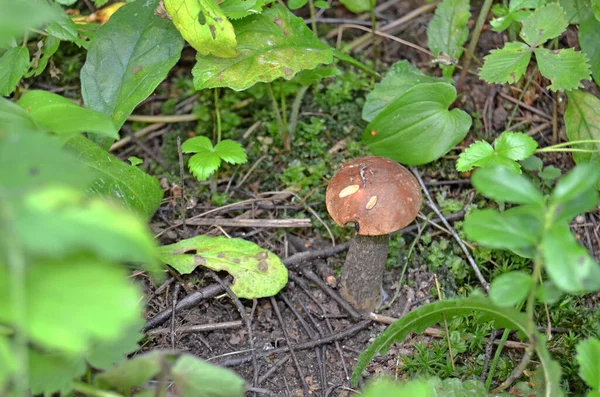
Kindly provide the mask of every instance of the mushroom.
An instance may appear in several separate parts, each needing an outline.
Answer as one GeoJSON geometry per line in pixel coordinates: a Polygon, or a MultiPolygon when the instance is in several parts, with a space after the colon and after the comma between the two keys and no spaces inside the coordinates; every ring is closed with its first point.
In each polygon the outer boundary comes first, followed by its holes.
{"type": "Polygon", "coordinates": [[[405,227],[415,219],[422,203],[421,191],[417,180],[406,168],[391,159],[373,156],[358,158],[344,165],[331,179],[326,192],[326,204],[328,212],[339,226],[354,224],[357,234],[351,243],[342,271],[341,282],[341,295],[359,311],[364,313],[372,311],[381,304],[381,288],[388,252],[389,234],[405,227]]]}

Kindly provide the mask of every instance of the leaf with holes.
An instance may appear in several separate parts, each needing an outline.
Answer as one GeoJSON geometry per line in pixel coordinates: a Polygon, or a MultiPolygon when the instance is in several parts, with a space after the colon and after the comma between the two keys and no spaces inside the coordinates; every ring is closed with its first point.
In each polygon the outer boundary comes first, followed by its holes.
{"type": "Polygon", "coordinates": [[[233,27],[215,0],[164,0],[164,4],[167,11],[172,18],[172,22],[187,42],[201,55],[213,55],[218,57],[231,58],[237,56],[236,45],[236,34],[233,27]]]}
{"type": "Polygon", "coordinates": [[[330,64],[333,60],[333,50],[327,45],[321,42],[306,26],[303,20],[295,16],[286,8],[276,4],[271,8],[266,10],[260,14],[247,17],[233,22],[237,36],[239,54],[236,58],[228,59],[209,56],[197,55],[197,62],[193,69],[194,85],[197,90],[218,87],[228,87],[238,91],[244,90],[259,82],[270,82],[280,77],[290,80],[299,71],[314,68],[321,64],[330,64]]]}
{"type": "Polygon", "coordinates": [[[581,80],[590,80],[590,66],[584,53],[575,50],[571,48],[553,51],[543,48],[534,49],[536,60],[541,74],[553,83],[547,87],[552,91],[565,90],[570,90],[582,87],[581,80]]]}
{"type": "Polygon", "coordinates": [[[496,50],[492,50],[489,55],[484,57],[484,64],[479,73],[480,78],[490,83],[514,83],[518,81],[525,72],[531,58],[531,52],[530,47],[523,43],[515,42],[508,42],[502,49],[496,50]]]}
{"type": "Polygon", "coordinates": [[[231,288],[237,297],[249,299],[272,296],[276,294],[286,285],[288,277],[287,269],[276,255],[249,241],[236,238],[230,239],[223,237],[212,237],[201,235],[170,245],[160,247],[158,251],[158,258],[182,274],[190,274],[197,266],[203,266],[216,271],[226,271],[235,278],[231,288]]]}

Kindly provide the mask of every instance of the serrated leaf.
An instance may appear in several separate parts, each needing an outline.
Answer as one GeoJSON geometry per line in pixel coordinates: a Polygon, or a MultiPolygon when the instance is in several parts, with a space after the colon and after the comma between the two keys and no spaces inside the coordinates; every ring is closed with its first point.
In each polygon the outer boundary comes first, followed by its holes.
{"type": "Polygon", "coordinates": [[[17,103],[27,111],[29,115],[35,122],[39,126],[58,135],[65,140],[79,133],[84,132],[96,133],[117,139],[119,135],[109,116],[77,105],[62,96],[46,91],[34,90],[28,92],[20,98],[17,103]]]}
{"type": "Polygon", "coordinates": [[[165,8],[172,18],[173,23],[187,42],[201,55],[213,55],[219,57],[228,58],[237,57],[236,45],[237,47],[236,34],[233,27],[215,0],[164,0],[165,8]]]}
{"type": "Polygon", "coordinates": [[[151,176],[145,173],[139,168],[123,162],[82,136],[75,136],[66,143],[65,147],[69,152],[73,153],[85,164],[95,171],[95,177],[89,190],[98,195],[120,201],[125,207],[150,217],[158,207],[164,194],[157,178],[151,176]]]}
{"type": "Polygon", "coordinates": [[[232,19],[238,19],[262,12],[264,6],[272,1],[268,0],[225,0],[219,4],[219,6],[227,18],[232,19]]]}
{"type": "Polygon", "coordinates": [[[0,96],[7,96],[11,94],[23,76],[27,73],[29,66],[29,52],[27,47],[20,47],[9,48],[0,58],[0,96]]]}
{"type": "Polygon", "coordinates": [[[199,396],[222,397],[243,397],[245,390],[245,381],[239,377],[236,373],[228,369],[219,367],[199,359],[189,354],[183,354],[176,362],[171,371],[173,381],[180,397],[195,397],[199,396]]]}
{"type": "Polygon", "coordinates": [[[510,42],[505,45],[503,49],[497,50],[492,50],[489,55],[484,57],[484,64],[479,73],[480,78],[490,83],[514,83],[518,81],[525,72],[531,58],[531,50],[526,44],[518,42],[510,42]]]}
{"type": "MultiPolygon", "coordinates": [[[[600,140],[600,99],[588,93],[578,90],[574,90],[567,93],[568,99],[568,103],[564,118],[566,129],[566,134],[570,141],[581,140],[600,140]]],[[[591,163],[596,164],[600,166],[600,153],[587,153],[576,152],[572,153],[574,161],[578,164],[591,163]]],[[[600,142],[577,145],[578,148],[590,150],[600,150],[600,142]]]]}
{"type": "Polygon", "coordinates": [[[217,144],[214,149],[215,153],[223,160],[228,163],[233,164],[243,164],[247,162],[246,152],[242,146],[237,142],[230,140],[223,140],[217,144]]]}
{"type": "Polygon", "coordinates": [[[249,241],[237,238],[229,239],[222,237],[212,237],[200,235],[193,238],[181,241],[175,244],[164,246],[159,248],[158,256],[164,263],[168,264],[182,274],[189,274],[198,266],[204,266],[216,271],[227,271],[235,278],[231,288],[238,297],[250,299],[254,298],[272,296],[279,292],[286,285],[288,275],[287,270],[279,258],[274,254],[249,241]]]}
{"type": "Polygon", "coordinates": [[[428,45],[435,57],[444,54],[455,60],[459,59],[463,51],[462,47],[468,37],[469,31],[467,27],[467,23],[470,17],[469,5],[469,0],[445,0],[437,6],[434,17],[430,22],[427,29],[428,45]]]}
{"type": "Polygon", "coordinates": [[[511,202],[518,204],[533,204],[544,205],[544,197],[538,189],[534,186],[532,182],[523,175],[513,172],[502,166],[488,167],[479,169],[473,174],[472,183],[479,193],[494,200],[499,201],[511,202]]]}
{"type": "Polygon", "coordinates": [[[133,388],[143,386],[150,380],[160,373],[165,361],[169,358],[170,354],[156,350],[135,357],[120,364],[98,375],[95,379],[95,384],[100,387],[112,389],[116,390],[125,395],[130,395],[133,388]]]}
{"type": "Polygon", "coordinates": [[[538,146],[537,142],[528,135],[523,133],[504,132],[495,140],[494,144],[497,154],[509,158],[516,161],[524,160],[534,154],[538,146]]]}
{"type": "Polygon", "coordinates": [[[476,141],[461,153],[456,163],[456,169],[461,172],[468,171],[476,167],[483,167],[488,164],[491,158],[495,153],[494,149],[488,142],[482,141],[476,141]]]}
{"type": "Polygon", "coordinates": [[[500,307],[511,307],[526,299],[529,292],[533,284],[531,275],[527,273],[519,271],[512,271],[495,277],[490,286],[490,300],[496,305],[500,307]]]}
{"type": "Polygon", "coordinates": [[[465,218],[464,225],[464,229],[468,238],[490,248],[515,250],[528,247],[533,246],[537,243],[537,235],[531,232],[536,225],[529,224],[530,218],[520,218],[500,213],[495,210],[488,209],[475,211],[465,218]]]}
{"type": "Polygon", "coordinates": [[[579,375],[586,383],[591,388],[600,391],[600,340],[596,338],[589,338],[578,343],[576,347],[577,354],[576,358],[579,365],[579,375]]]}
{"type": "Polygon", "coordinates": [[[244,90],[259,82],[269,82],[281,77],[289,80],[299,71],[314,68],[320,64],[330,64],[333,59],[333,50],[327,45],[321,42],[306,26],[302,19],[295,16],[286,8],[276,4],[271,8],[266,10],[259,15],[255,15],[233,22],[237,36],[239,55],[233,59],[228,59],[198,55],[197,62],[192,71],[194,78],[194,85],[197,90],[219,87],[228,87],[238,91],[244,90]]]}
{"type": "Polygon", "coordinates": [[[186,140],[182,145],[182,153],[195,153],[199,151],[205,151],[203,150],[214,151],[212,143],[208,137],[202,136],[197,136],[199,137],[194,137],[186,140]]]}
{"type": "Polygon", "coordinates": [[[122,7],[96,32],[90,45],[85,64],[81,70],[82,95],[87,108],[110,115],[117,129],[121,127],[136,106],[153,92],[179,58],[184,42],[171,22],[154,14],[159,0],[148,0],[131,2],[122,7]]]}
{"type": "Polygon", "coordinates": [[[558,50],[550,50],[543,48],[534,49],[538,66],[542,75],[552,81],[548,88],[555,91],[562,90],[570,90],[582,87],[581,80],[590,80],[590,67],[584,53],[575,51],[571,48],[558,50]]]}
{"type": "Polygon", "coordinates": [[[537,142],[527,135],[522,133],[503,132],[494,142],[494,148],[486,142],[480,141],[475,142],[460,155],[456,165],[457,171],[466,171],[470,170],[474,167],[480,167],[498,165],[503,165],[510,168],[516,172],[520,172],[520,166],[516,161],[523,160],[531,156],[537,147],[537,142]]]}
{"type": "MultiPolygon", "coordinates": [[[[26,300],[26,320],[24,330],[31,342],[48,349],[57,349],[69,354],[80,354],[86,351],[93,341],[117,339],[123,330],[138,318],[141,310],[139,302],[140,291],[128,279],[124,268],[108,263],[87,255],[73,255],[56,260],[40,259],[33,263],[28,263],[25,282],[26,300]]],[[[0,265],[0,321],[7,323],[14,323],[12,297],[10,293],[8,268],[0,265]]]]}
{"type": "Polygon", "coordinates": [[[399,97],[407,90],[420,83],[431,83],[442,82],[443,80],[437,77],[429,76],[424,75],[419,69],[405,61],[400,61],[393,64],[384,77],[381,82],[375,84],[374,88],[367,96],[362,112],[362,118],[367,121],[372,121],[387,105],[395,100],[399,97]]]}
{"type": "Polygon", "coordinates": [[[600,41],[600,20],[590,15],[590,16],[580,22],[578,34],[578,38],[581,49],[586,55],[590,63],[592,75],[596,84],[600,85],[600,46],[597,45],[600,41]]]}
{"type": "Polygon", "coordinates": [[[575,238],[571,233],[568,224],[564,223],[558,223],[551,226],[544,237],[542,244],[545,269],[549,277],[557,287],[566,292],[573,294],[577,294],[585,292],[591,292],[600,288],[600,265],[594,261],[585,248],[578,244],[575,238]]]}
{"type": "Polygon", "coordinates": [[[196,154],[191,157],[188,162],[188,167],[192,173],[199,181],[203,181],[208,179],[219,167],[221,162],[221,158],[214,151],[202,150],[198,150],[196,154]]]}
{"type": "Polygon", "coordinates": [[[48,23],[60,17],[60,13],[47,2],[42,0],[16,1],[12,0],[0,0],[0,10],[3,10],[0,14],[0,48],[4,48],[15,38],[20,39],[28,29],[41,27],[43,24],[48,23]]]}
{"type": "Polygon", "coordinates": [[[51,395],[54,393],[65,395],[72,391],[73,380],[81,377],[86,371],[86,365],[84,360],[78,356],[68,356],[55,352],[51,353],[37,351],[29,348],[29,355],[28,359],[29,367],[29,377],[31,393],[35,395],[51,395]]]}
{"type": "Polygon", "coordinates": [[[565,12],[559,4],[555,3],[551,3],[538,8],[528,17],[523,21],[520,36],[524,41],[532,47],[536,47],[543,44],[548,40],[556,37],[566,30],[568,25],[565,12]]]}
{"type": "Polygon", "coordinates": [[[367,127],[362,139],[372,153],[378,156],[391,158],[401,163],[414,165],[425,164],[443,156],[465,137],[471,125],[471,117],[463,111],[458,109],[448,110],[449,105],[456,99],[456,90],[448,83],[421,83],[408,90],[379,113],[367,127]],[[375,131],[375,136],[370,132],[375,131]]]}
{"type": "Polygon", "coordinates": [[[350,11],[354,13],[360,13],[365,12],[370,10],[372,6],[372,1],[370,0],[340,0],[341,3],[350,11]]]}

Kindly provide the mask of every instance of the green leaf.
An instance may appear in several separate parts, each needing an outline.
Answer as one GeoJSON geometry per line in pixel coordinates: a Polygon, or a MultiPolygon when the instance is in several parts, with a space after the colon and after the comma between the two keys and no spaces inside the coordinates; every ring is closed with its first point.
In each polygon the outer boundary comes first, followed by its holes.
{"type": "Polygon", "coordinates": [[[288,6],[291,10],[295,10],[299,9],[303,7],[307,4],[307,0],[288,0],[288,6]]]}
{"type": "Polygon", "coordinates": [[[116,366],[98,375],[95,379],[95,383],[98,387],[113,389],[125,395],[130,395],[133,388],[143,386],[150,380],[160,373],[166,360],[170,358],[168,353],[156,350],[151,352],[140,355],[132,359],[127,360],[116,366]]]}
{"type": "Polygon", "coordinates": [[[544,261],[546,272],[557,287],[564,291],[572,294],[576,294],[584,292],[590,292],[600,289],[600,265],[594,261],[586,250],[580,246],[570,231],[568,224],[564,223],[553,224],[547,232],[542,242],[544,261]]]}
{"type": "Polygon", "coordinates": [[[570,90],[582,87],[581,80],[590,80],[590,67],[584,53],[575,51],[571,48],[558,50],[550,50],[543,48],[534,49],[538,66],[542,75],[552,81],[548,88],[555,91],[562,90],[570,90]]]}
{"type": "Polygon", "coordinates": [[[320,9],[330,9],[331,7],[327,1],[323,0],[317,0],[314,2],[314,6],[320,9]]]}
{"type": "Polygon", "coordinates": [[[510,42],[505,44],[504,48],[499,50],[492,50],[489,55],[484,57],[484,64],[479,73],[480,78],[490,83],[514,83],[518,81],[525,72],[531,58],[531,50],[526,44],[518,42],[510,42]]]}
{"type": "Polygon", "coordinates": [[[13,139],[19,139],[18,135],[38,132],[42,132],[27,112],[12,101],[4,98],[0,98],[0,134],[14,134],[13,139]]]}
{"type": "Polygon", "coordinates": [[[502,201],[520,204],[535,204],[544,205],[544,197],[531,181],[524,176],[509,170],[506,167],[500,166],[489,167],[478,169],[474,174],[472,178],[472,184],[480,193],[487,197],[497,201],[502,201]]]}
{"type": "MultiPolygon", "coordinates": [[[[57,260],[39,260],[33,263],[28,263],[25,283],[26,299],[26,322],[24,330],[32,342],[49,349],[58,349],[67,353],[80,354],[86,351],[94,340],[115,340],[120,336],[122,331],[138,318],[141,310],[139,299],[141,291],[130,282],[124,269],[89,256],[80,255],[61,258],[57,260]]],[[[10,293],[8,268],[0,265],[0,322],[14,323],[12,297],[10,293]]]]}
{"type": "Polygon", "coordinates": [[[490,300],[496,305],[500,307],[509,307],[514,306],[520,302],[525,300],[532,286],[532,278],[530,274],[519,271],[513,271],[511,272],[502,274],[493,280],[490,286],[490,300]]]}
{"type": "Polygon", "coordinates": [[[9,42],[16,38],[20,39],[28,29],[41,27],[43,24],[48,23],[61,16],[55,9],[51,6],[49,2],[41,0],[18,1],[10,0],[0,0],[0,10],[3,10],[0,14],[0,48],[6,48],[9,42]]]}
{"type": "Polygon", "coordinates": [[[153,92],[156,87],[166,78],[168,72],[179,59],[184,43],[177,31],[168,19],[163,19],[154,14],[159,0],[134,1],[120,8],[95,34],[89,48],[86,61],[81,71],[82,94],[86,107],[111,116],[117,129],[121,127],[136,106],[153,92]]]}
{"type": "Polygon", "coordinates": [[[182,153],[194,153],[207,150],[209,151],[213,151],[213,147],[212,143],[208,137],[202,136],[198,136],[186,140],[182,145],[182,153]]]}
{"type": "Polygon", "coordinates": [[[561,175],[561,170],[553,166],[548,166],[543,169],[543,171],[539,172],[538,176],[540,177],[547,186],[551,186],[552,182],[559,178],[561,175]]]}
{"type": "Polygon", "coordinates": [[[96,369],[108,370],[114,366],[123,362],[128,354],[132,353],[139,349],[138,342],[145,336],[140,330],[145,326],[145,320],[140,316],[137,321],[124,330],[117,340],[103,341],[93,344],[89,352],[86,356],[87,362],[96,369]]]}
{"type": "Polygon", "coordinates": [[[25,77],[38,76],[45,70],[50,58],[55,54],[59,47],[60,43],[60,39],[56,38],[55,36],[49,35],[43,42],[42,55],[38,61],[32,66],[33,68],[25,77]]]}
{"type": "Polygon", "coordinates": [[[79,45],[83,43],[83,41],[79,40],[77,26],[73,20],[69,16],[63,12],[61,7],[55,4],[54,6],[57,10],[57,12],[60,16],[54,21],[50,23],[46,29],[47,33],[61,40],[74,42],[79,45]]]}
{"type": "Polygon", "coordinates": [[[7,96],[11,94],[23,76],[27,73],[29,66],[29,52],[27,48],[18,46],[10,49],[3,54],[0,58],[0,96],[7,96]]]}
{"type": "Polygon", "coordinates": [[[143,160],[135,156],[132,156],[128,157],[128,161],[132,164],[131,165],[135,166],[139,165],[143,163],[143,160]]]}
{"type": "Polygon", "coordinates": [[[14,372],[16,368],[16,358],[12,351],[11,346],[9,343],[9,339],[4,335],[0,335],[0,388],[3,388],[5,384],[10,378],[14,372]]]}
{"type": "Polygon", "coordinates": [[[439,78],[425,75],[417,68],[406,61],[400,61],[393,64],[381,82],[376,83],[372,91],[367,95],[362,114],[363,119],[370,122],[389,104],[398,98],[406,91],[416,85],[422,83],[434,83],[444,81],[439,78]]]}
{"type": "MultiPolygon", "coordinates": [[[[395,341],[400,343],[412,332],[420,333],[430,326],[450,319],[456,316],[465,316],[476,312],[484,314],[478,321],[493,321],[496,328],[503,328],[514,329],[523,334],[528,334],[529,327],[526,315],[512,308],[500,308],[495,306],[486,298],[473,296],[468,298],[442,301],[422,306],[413,310],[391,325],[381,334],[372,343],[358,358],[358,362],[353,370],[352,379],[352,385],[356,386],[362,373],[376,354],[384,355],[395,341]]],[[[544,372],[545,386],[544,397],[558,397],[563,395],[560,386],[560,367],[556,362],[551,360],[550,355],[545,345],[545,338],[535,331],[536,351],[544,372]]]]}
{"type": "Polygon", "coordinates": [[[96,178],[90,187],[91,191],[102,196],[118,200],[126,207],[147,216],[152,215],[159,205],[164,194],[157,178],[150,176],[138,168],[119,160],[90,141],[81,136],[75,136],[65,144],[65,148],[78,156],[81,161],[96,171],[96,178]]]}
{"type": "Polygon", "coordinates": [[[463,50],[463,45],[466,41],[468,37],[469,31],[467,27],[467,23],[471,15],[469,9],[470,5],[468,0],[445,0],[437,6],[434,17],[430,22],[427,29],[428,45],[436,58],[441,54],[448,56],[454,60],[458,60],[462,54],[463,50]]]}
{"type": "Polygon", "coordinates": [[[189,354],[183,354],[177,361],[172,369],[172,377],[178,392],[181,397],[194,397],[199,396],[222,397],[243,397],[245,393],[245,381],[234,372],[228,369],[222,368],[199,359],[189,354]]]}
{"type": "Polygon", "coordinates": [[[588,191],[594,190],[594,186],[600,175],[600,167],[590,164],[584,164],[577,166],[559,180],[552,193],[550,202],[555,205],[563,204],[567,203],[580,195],[584,194],[588,191]]]}
{"type": "MultiPolygon", "coordinates": [[[[566,134],[570,141],[581,140],[596,140],[600,141],[600,99],[588,93],[578,90],[574,90],[567,93],[568,99],[568,103],[564,118],[566,129],[566,134]]],[[[600,166],[600,153],[587,153],[575,152],[572,154],[574,160],[577,164],[592,163],[600,166]]],[[[578,148],[590,150],[600,150],[600,142],[577,145],[578,148]]]]}
{"type": "Polygon", "coordinates": [[[500,155],[511,159],[517,161],[523,160],[534,154],[538,146],[536,141],[528,135],[523,133],[503,132],[495,142],[495,146],[496,152],[500,155]]]}
{"type": "Polygon", "coordinates": [[[184,38],[199,54],[204,56],[212,54],[217,57],[232,58],[237,56],[236,45],[236,32],[215,0],[164,0],[165,8],[172,18],[172,22],[184,38]]]}
{"type": "Polygon", "coordinates": [[[337,67],[333,66],[317,66],[316,68],[308,70],[303,70],[296,74],[292,81],[299,83],[301,85],[306,87],[311,85],[326,78],[337,76],[341,73],[337,67]]]}
{"type": "Polygon", "coordinates": [[[95,133],[117,139],[119,135],[109,116],[79,106],[67,99],[59,95],[46,91],[33,90],[26,93],[17,103],[27,111],[29,115],[36,123],[39,126],[58,135],[65,140],[81,132],[88,132],[95,133]]]}
{"type": "Polygon", "coordinates": [[[533,246],[537,243],[538,236],[533,233],[537,225],[534,223],[530,223],[531,217],[523,217],[523,218],[508,216],[491,209],[475,211],[466,217],[464,224],[464,230],[468,238],[490,248],[505,249],[513,250],[533,246]]]}
{"type": "Polygon", "coordinates": [[[495,154],[494,148],[488,143],[484,141],[476,141],[467,148],[464,152],[460,154],[459,158],[456,163],[456,169],[461,172],[468,171],[476,167],[483,167],[488,164],[490,160],[495,154]]]}
{"type": "Polygon", "coordinates": [[[360,13],[365,12],[370,10],[372,6],[371,1],[372,0],[340,0],[341,3],[350,11],[354,13],[360,13]]]}
{"type": "Polygon", "coordinates": [[[379,397],[383,396],[398,397],[435,397],[436,393],[433,388],[434,387],[421,380],[413,380],[406,382],[395,382],[390,379],[384,378],[379,378],[369,384],[361,394],[362,397],[379,397]]]}
{"type": "Polygon", "coordinates": [[[596,84],[600,85],[600,48],[597,44],[600,40],[600,20],[591,16],[581,21],[578,32],[578,38],[581,49],[586,55],[591,66],[591,72],[596,84]]]}
{"type": "Polygon", "coordinates": [[[235,238],[213,237],[201,235],[192,238],[183,240],[175,244],[160,247],[158,255],[161,260],[182,274],[189,274],[198,266],[204,266],[216,271],[227,271],[235,278],[231,288],[238,297],[250,299],[254,298],[272,296],[279,292],[286,285],[288,275],[287,270],[278,257],[274,254],[249,241],[235,238]]]}
{"type": "Polygon", "coordinates": [[[595,18],[599,21],[600,21],[600,0],[591,0],[591,8],[594,14],[595,18]]]}
{"type": "Polygon", "coordinates": [[[559,0],[559,3],[563,9],[566,13],[566,17],[567,21],[571,24],[578,24],[590,17],[594,17],[588,0],[559,0]]]}
{"type": "Polygon", "coordinates": [[[456,165],[457,171],[466,171],[470,170],[474,167],[481,167],[497,165],[503,165],[514,170],[516,172],[520,172],[520,166],[516,161],[526,159],[534,153],[537,147],[537,142],[527,135],[522,133],[503,132],[494,142],[495,150],[487,142],[479,141],[475,142],[460,155],[456,165]]]}
{"type": "Polygon", "coordinates": [[[213,151],[200,151],[199,149],[198,153],[191,157],[188,162],[188,166],[191,172],[199,181],[203,181],[208,179],[219,167],[221,163],[221,159],[218,154],[213,151]]]}
{"type": "Polygon", "coordinates": [[[55,393],[66,395],[72,391],[73,380],[81,377],[86,371],[86,366],[85,362],[81,357],[75,356],[68,356],[56,352],[50,353],[37,351],[29,348],[29,375],[30,387],[32,394],[37,395],[43,394],[48,395],[55,393]]]}
{"type": "Polygon", "coordinates": [[[362,139],[372,153],[378,156],[391,158],[401,163],[415,165],[426,164],[439,158],[448,152],[465,137],[471,125],[471,117],[463,111],[458,109],[448,110],[449,105],[456,99],[456,89],[448,83],[422,83],[408,90],[382,110],[367,127],[362,139]],[[371,131],[375,131],[375,136],[371,135],[371,131]]]}
{"type": "Polygon", "coordinates": [[[536,294],[536,298],[541,302],[547,304],[553,304],[558,302],[563,296],[563,292],[551,281],[547,280],[543,282],[545,283],[539,285],[536,294]]]}
{"type": "Polygon", "coordinates": [[[16,233],[26,248],[37,254],[56,257],[81,250],[94,253],[98,256],[108,260],[144,262],[154,266],[149,269],[158,274],[162,269],[153,260],[155,247],[154,240],[147,227],[146,222],[133,214],[99,198],[89,198],[76,189],[57,187],[50,187],[43,190],[32,193],[24,197],[22,205],[23,210],[15,227],[16,233]]]}
{"type": "Polygon", "coordinates": [[[219,6],[227,18],[232,19],[238,19],[262,12],[263,8],[266,4],[272,2],[269,0],[225,0],[219,4],[219,6]]]}
{"type": "Polygon", "coordinates": [[[536,47],[543,44],[548,40],[556,37],[563,33],[568,26],[565,12],[559,4],[555,3],[551,3],[538,8],[528,17],[523,21],[520,35],[523,40],[532,47],[536,47]]]}
{"type": "Polygon", "coordinates": [[[576,347],[577,353],[576,359],[579,364],[579,375],[586,383],[590,387],[600,392],[600,340],[596,338],[589,338],[578,343],[576,347]]]}
{"type": "Polygon", "coordinates": [[[228,163],[233,164],[243,164],[247,162],[246,154],[244,149],[238,142],[231,140],[223,140],[217,144],[214,149],[215,153],[223,160],[228,163]]]}
{"type": "Polygon", "coordinates": [[[295,16],[286,8],[276,4],[271,8],[266,10],[260,14],[251,16],[234,22],[238,45],[239,55],[233,59],[226,59],[207,56],[197,55],[197,62],[192,71],[194,78],[194,85],[197,90],[218,87],[228,87],[238,91],[244,90],[259,82],[270,82],[280,77],[290,80],[298,71],[315,68],[320,64],[330,64],[333,60],[333,51],[329,46],[321,42],[306,26],[302,19],[295,16]]]}
{"type": "Polygon", "coordinates": [[[521,161],[520,162],[521,166],[525,169],[529,171],[541,171],[543,164],[542,160],[538,157],[534,155],[533,155],[521,161]]]}

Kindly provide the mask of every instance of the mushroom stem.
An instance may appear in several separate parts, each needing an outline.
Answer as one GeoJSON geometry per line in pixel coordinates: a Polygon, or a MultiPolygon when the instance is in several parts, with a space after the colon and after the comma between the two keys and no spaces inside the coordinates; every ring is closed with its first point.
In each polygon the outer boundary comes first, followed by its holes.
{"type": "Polygon", "coordinates": [[[372,236],[356,235],[352,241],[342,270],[341,283],[341,295],[349,302],[360,312],[365,313],[375,310],[381,303],[381,288],[388,252],[389,235],[372,236]]]}

